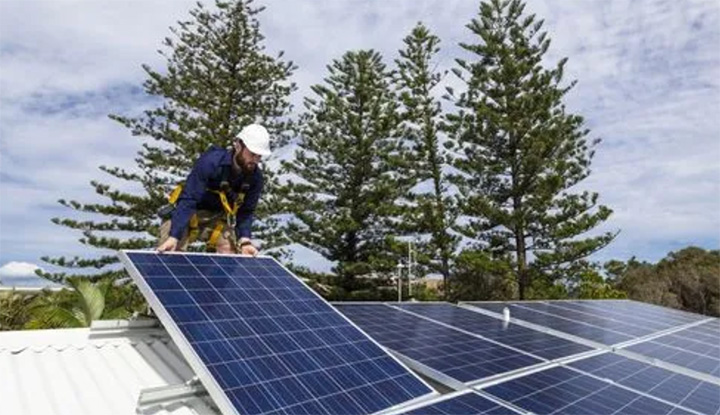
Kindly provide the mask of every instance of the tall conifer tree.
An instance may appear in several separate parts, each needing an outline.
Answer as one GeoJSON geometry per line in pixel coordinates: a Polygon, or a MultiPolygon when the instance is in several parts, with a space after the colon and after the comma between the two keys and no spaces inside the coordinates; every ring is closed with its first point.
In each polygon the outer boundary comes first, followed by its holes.
{"type": "Polygon", "coordinates": [[[418,186],[405,195],[411,203],[406,210],[404,232],[431,236],[427,242],[420,244],[420,261],[427,262],[430,271],[442,274],[445,286],[450,272],[450,262],[458,241],[449,231],[457,216],[447,192],[448,183],[443,171],[446,161],[446,156],[440,141],[440,135],[442,111],[440,103],[434,95],[436,87],[440,81],[442,74],[435,71],[440,39],[429,31],[422,23],[418,23],[404,40],[405,48],[399,51],[400,57],[396,62],[398,68],[395,82],[398,89],[402,112],[401,136],[408,144],[405,153],[406,161],[404,172],[411,177],[410,184],[418,186]]]}
{"type": "Polygon", "coordinates": [[[388,218],[396,213],[394,209],[397,180],[391,163],[398,158],[397,140],[393,137],[397,126],[397,101],[390,84],[390,74],[379,53],[371,50],[349,51],[328,66],[329,73],[323,84],[311,87],[317,98],[306,98],[307,117],[302,128],[300,147],[295,158],[286,168],[297,177],[287,187],[291,204],[290,209],[298,220],[294,239],[338,264],[335,270],[345,294],[357,288],[356,276],[391,272],[395,264],[390,251],[392,245],[388,218]]]}
{"type": "Polygon", "coordinates": [[[590,173],[590,163],[599,140],[588,140],[582,117],[568,112],[562,100],[575,83],[561,85],[567,59],[563,59],[550,69],[542,67],[542,60],[550,44],[547,34],[541,31],[544,22],[524,13],[525,4],[519,0],[492,0],[481,3],[479,14],[468,26],[477,42],[460,46],[474,56],[474,60],[456,60],[459,67],[453,71],[464,81],[466,88],[460,95],[450,94],[459,111],[449,117],[452,138],[457,142],[461,156],[455,166],[464,173],[455,177],[463,195],[462,213],[471,218],[463,232],[469,237],[484,239],[493,253],[500,259],[512,254],[521,299],[525,298],[534,280],[551,282],[570,276],[585,264],[584,258],[607,245],[615,236],[610,233],[581,237],[610,217],[611,209],[598,204],[598,193],[578,190],[578,186],[590,173]]]}
{"type": "MultiPolygon", "coordinates": [[[[129,182],[142,189],[136,193],[125,191],[129,185],[116,186],[96,181],[90,182],[96,193],[108,199],[105,203],[85,203],[61,200],[60,203],[79,212],[92,214],[98,220],[53,219],[55,223],[82,232],[81,244],[105,250],[103,256],[89,259],[43,258],[49,263],[71,269],[95,268],[103,271],[102,275],[121,276],[125,272],[109,266],[117,262],[116,254],[107,250],[148,248],[156,245],[159,220],[156,215],[158,208],[164,204],[169,190],[187,175],[198,156],[212,144],[223,146],[228,145],[241,128],[248,123],[259,122],[266,126],[274,139],[273,146],[278,147],[286,142],[285,134],[289,127],[288,114],[290,110],[289,96],[296,86],[288,81],[295,67],[293,63],[266,54],[257,16],[264,8],[255,6],[253,0],[217,1],[211,10],[199,3],[190,13],[192,19],[178,23],[178,27],[171,29],[173,36],[165,39],[160,53],[167,61],[167,67],[160,71],[142,65],[149,78],[144,83],[144,92],[160,103],[137,117],[114,115],[109,116],[128,128],[133,135],[146,139],[135,160],[137,167],[135,171],[103,166],[99,169],[116,179],[115,183],[129,182]]],[[[266,170],[266,187],[257,214],[261,231],[254,234],[260,237],[272,235],[267,219],[272,210],[268,201],[274,196],[272,173],[266,170]]],[[[53,280],[63,280],[66,274],[47,275],[53,280]]]]}

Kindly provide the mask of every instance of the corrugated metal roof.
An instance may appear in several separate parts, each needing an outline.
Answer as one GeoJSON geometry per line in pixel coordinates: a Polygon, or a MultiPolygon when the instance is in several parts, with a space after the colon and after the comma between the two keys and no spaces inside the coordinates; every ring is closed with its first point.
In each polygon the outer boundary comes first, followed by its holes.
{"type": "MultiPolygon", "coordinates": [[[[97,414],[129,415],[136,414],[138,398],[142,389],[183,383],[193,377],[192,371],[163,329],[144,329],[111,330],[70,329],[0,332],[0,413],[4,415],[66,415],[97,414]]],[[[207,397],[193,397],[148,408],[143,412],[148,414],[195,415],[219,414],[207,397]]]]}

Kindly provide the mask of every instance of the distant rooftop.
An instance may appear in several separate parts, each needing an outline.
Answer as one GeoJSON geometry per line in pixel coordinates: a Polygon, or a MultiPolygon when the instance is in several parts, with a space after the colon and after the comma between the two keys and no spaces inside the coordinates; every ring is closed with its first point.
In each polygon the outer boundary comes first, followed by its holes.
{"type": "Polygon", "coordinates": [[[64,288],[63,286],[43,278],[36,276],[0,276],[0,291],[15,289],[19,291],[38,291],[47,288],[55,290],[64,288]]]}

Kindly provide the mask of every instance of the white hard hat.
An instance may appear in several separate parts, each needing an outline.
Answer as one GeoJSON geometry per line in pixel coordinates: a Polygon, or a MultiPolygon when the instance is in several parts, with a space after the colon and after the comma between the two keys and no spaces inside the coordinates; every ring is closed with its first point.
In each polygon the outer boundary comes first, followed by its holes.
{"type": "Polygon", "coordinates": [[[242,140],[248,150],[255,154],[263,156],[268,156],[271,154],[270,143],[269,144],[270,137],[268,131],[262,126],[258,124],[251,124],[244,127],[236,137],[238,140],[242,140]]]}

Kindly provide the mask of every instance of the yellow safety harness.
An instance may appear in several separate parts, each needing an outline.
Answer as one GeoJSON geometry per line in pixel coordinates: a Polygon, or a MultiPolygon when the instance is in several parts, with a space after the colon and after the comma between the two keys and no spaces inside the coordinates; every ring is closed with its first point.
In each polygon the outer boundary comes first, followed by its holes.
{"type": "MultiPolygon", "coordinates": [[[[239,191],[232,205],[229,202],[226,192],[221,190],[208,189],[206,190],[217,194],[225,212],[226,216],[226,221],[218,220],[207,242],[207,247],[211,250],[215,250],[220,236],[226,223],[231,228],[233,237],[237,212],[244,201],[245,191],[239,191]]],[[[199,232],[199,219],[196,212],[190,219],[189,227],[188,242],[191,243],[197,239],[199,232]]],[[[177,185],[169,195],[168,200],[171,205],[176,205],[184,186],[184,182],[177,185]]]]}

